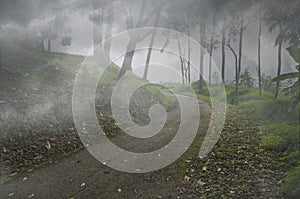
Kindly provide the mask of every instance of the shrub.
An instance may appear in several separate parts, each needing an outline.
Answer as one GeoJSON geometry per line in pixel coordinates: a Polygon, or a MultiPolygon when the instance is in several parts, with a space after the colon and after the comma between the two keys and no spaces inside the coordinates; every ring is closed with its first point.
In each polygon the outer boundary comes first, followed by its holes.
{"type": "Polygon", "coordinates": [[[296,151],[299,144],[299,139],[298,141],[299,134],[298,125],[291,125],[284,123],[270,123],[272,124],[265,125],[261,127],[262,133],[263,133],[262,146],[268,150],[281,151],[289,150],[290,151],[296,151]]]}
{"type": "Polygon", "coordinates": [[[252,100],[245,102],[241,103],[237,106],[240,113],[241,114],[246,116],[249,118],[258,122],[279,121],[293,121],[297,122],[298,120],[298,110],[294,108],[294,109],[290,108],[293,107],[291,100],[290,100],[286,98],[282,98],[280,99],[273,99],[258,101],[260,100],[252,100]]]}
{"type": "MultiPolygon", "coordinates": [[[[299,199],[300,197],[300,166],[297,167],[287,172],[287,175],[282,185],[279,189],[279,194],[282,195],[283,198],[295,199],[299,199]]],[[[298,164],[299,166],[300,162],[300,160],[298,164]]]]}

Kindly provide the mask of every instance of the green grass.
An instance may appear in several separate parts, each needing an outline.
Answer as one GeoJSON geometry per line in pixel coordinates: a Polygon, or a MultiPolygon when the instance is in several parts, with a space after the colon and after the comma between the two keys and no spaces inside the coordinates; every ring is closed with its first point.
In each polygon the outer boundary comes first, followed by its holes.
{"type": "MultiPolygon", "coordinates": [[[[278,197],[285,198],[300,198],[300,193],[299,182],[300,177],[299,140],[299,103],[296,107],[294,99],[295,97],[293,93],[286,95],[282,92],[278,98],[279,99],[274,99],[274,89],[262,90],[262,99],[259,101],[259,92],[257,88],[240,86],[239,89],[238,96],[236,94],[234,85],[225,85],[227,99],[227,103],[237,110],[240,116],[246,118],[260,126],[260,133],[254,132],[260,136],[260,146],[274,155],[273,164],[278,165],[285,173],[285,178],[278,191],[278,197]]],[[[209,103],[210,99],[207,87],[204,87],[200,95],[198,91],[198,83],[196,82],[192,84],[194,90],[198,92],[198,98],[209,103]]]]}
{"type": "Polygon", "coordinates": [[[296,151],[299,145],[299,140],[297,140],[299,136],[299,125],[291,125],[284,122],[278,122],[276,123],[270,123],[266,125],[261,126],[262,140],[262,145],[265,149],[284,152],[285,151],[296,151]]]}
{"type": "MultiPolygon", "coordinates": [[[[279,193],[282,197],[292,199],[299,199],[300,193],[300,166],[299,166],[287,172],[287,175],[285,179],[284,178],[284,182],[282,185],[279,189],[279,193]]],[[[300,165],[300,162],[297,164],[300,165]]]]}

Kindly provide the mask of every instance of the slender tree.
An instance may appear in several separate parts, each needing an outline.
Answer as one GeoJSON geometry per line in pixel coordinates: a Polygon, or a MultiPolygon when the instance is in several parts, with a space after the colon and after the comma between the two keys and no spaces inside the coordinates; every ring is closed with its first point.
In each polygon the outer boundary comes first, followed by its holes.
{"type": "MultiPolygon", "coordinates": [[[[152,53],[152,49],[154,41],[156,34],[156,29],[152,29],[154,30],[152,31],[150,40],[149,47],[146,60],[145,68],[143,78],[144,80],[148,80],[147,79],[149,68],[150,61],[152,53]]],[[[160,7],[157,12],[156,15],[154,25],[155,28],[158,24],[160,15],[162,7],[160,7]]]]}
{"type": "Polygon", "coordinates": [[[2,49],[0,45],[0,71],[2,67],[2,49]]]}
{"type": "Polygon", "coordinates": [[[103,16],[104,10],[103,6],[100,1],[94,0],[93,1],[93,11],[92,16],[90,16],[91,21],[92,19],[93,25],[93,39],[94,51],[94,55],[96,54],[95,50],[96,46],[100,44],[102,41],[103,33],[102,35],[103,20],[103,16]]]}
{"type": "Polygon", "coordinates": [[[242,12],[241,17],[241,19],[239,33],[239,43],[238,60],[238,68],[237,83],[239,83],[239,79],[241,71],[242,64],[243,46],[243,38],[244,32],[246,28],[245,26],[244,28],[244,15],[242,12]]]}
{"type": "Polygon", "coordinates": [[[114,20],[114,1],[111,1],[108,7],[106,23],[106,31],[105,38],[106,40],[104,44],[104,49],[107,54],[108,58],[110,57],[111,45],[111,39],[108,39],[112,37],[112,32],[114,20]]]}
{"type": "Polygon", "coordinates": [[[188,27],[188,47],[187,51],[188,49],[188,53],[187,68],[187,80],[190,85],[191,82],[191,62],[190,64],[191,60],[191,38],[190,38],[191,36],[190,31],[190,27],[188,27]]]}
{"type": "MultiPolygon", "coordinates": [[[[282,59],[282,47],[284,39],[283,34],[283,30],[281,26],[279,26],[279,35],[276,42],[278,45],[277,59],[278,59],[277,73],[277,77],[279,77],[281,75],[282,59]]],[[[278,97],[279,93],[280,80],[277,80],[276,83],[275,95],[273,96],[276,98],[278,97]]]]}
{"type": "Polygon", "coordinates": [[[222,60],[221,69],[222,67],[221,71],[222,69],[222,81],[224,84],[225,80],[225,72],[226,56],[225,50],[226,40],[226,31],[225,22],[224,20],[223,26],[221,31],[222,39],[221,44],[222,60]]]}
{"type": "Polygon", "coordinates": [[[49,24],[48,28],[47,29],[47,48],[48,52],[51,52],[51,40],[54,39],[54,36],[52,32],[52,24],[49,24]]]}
{"type": "Polygon", "coordinates": [[[182,85],[183,84],[185,84],[185,68],[184,70],[185,66],[185,63],[184,56],[182,52],[180,41],[178,35],[176,35],[178,49],[181,66],[180,64],[181,68],[182,85]]]}
{"type": "Polygon", "coordinates": [[[202,15],[200,19],[200,32],[199,30],[200,36],[200,47],[201,45],[200,54],[200,61],[199,68],[200,66],[199,83],[199,92],[201,93],[203,89],[204,83],[203,75],[204,69],[204,58],[206,42],[205,43],[206,38],[205,34],[206,30],[206,21],[204,15],[202,15]]]}
{"type": "Polygon", "coordinates": [[[262,96],[262,92],[261,75],[261,41],[262,25],[261,9],[261,5],[259,3],[258,13],[259,11],[258,16],[258,78],[259,94],[259,98],[261,101],[262,96]]]}
{"type": "MultiPolygon", "coordinates": [[[[0,74],[2,73],[2,67],[3,69],[2,63],[3,65],[2,60],[2,36],[0,32],[0,74]]],[[[2,27],[0,25],[0,30],[1,32],[2,27]]]]}
{"type": "Polygon", "coordinates": [[[224,45],[226,45],[229,48],[232,53],[234,57],[235,63],[235,86],[236,98],[238,94],[238,56],[234,49],[231,45],[231,38],[233,34],[233,36],[235,35],[234,32],[231,32],[229,35],[228,43],[224,45]]]}
{"type": "Polygon", "coordinates": [[[300,17],[299,10],[300,6],[299,1],[295,0],[289,0],[287,1],[280,0],[276,1],[267,1],[267,7],[266,11],[264,15],[264,20],[269,27],[269,29],[272,33],[274,30],[279,31],[275,41],[275,46],[278,46],[277,57],[278,66],[277,64],[276,86],[275,93],[274,97],[277,98],[279,94],[280,79],[282,64],[282,51],[283,43],[286,42],[290,45],[289,49],[294,46],[300,46],[300,41],[299,37],[300,33],[300,28],[299,21],[300,17]]]}
{"type": "Polygon", "coordinates": [[[238,74],[236,79],[237,83],[238,86],[239,84],[239,79],[242,67],[243,46],[244,34],[245,31],[254,18],[253,11],[253,2],[252,0],[248,1],[239,0],[235,1],[232,1],[229,8],[229,12],[231,16],[231,25],[232,27],[239,37],[238,46],[238,68],[237,72],[238,74]]]}
{"type": "Polygon", "coordinates": [[[212,76],[212,63],[213,51],[215,47],[215,35],[216,19],[216,8],[213,8],[212,21],[212,29],[210,41],[209,52],[210,57],[209,58],[209,84],[211,84],[212,76]]]}
{"type": "MultiPolygon", "coordinates": [[[[121,69],[119,73],[118,78],[119,79],[128,71],[132,70],[131,66],[132,64],[134,53],[137,43],[143,40],[149,35],[153,32],[151,31],[137,36],[136,32],[130,32],[129,35],[129,41],[127,45],[126,51],[122,65],[121,69]]],[[[145,15],[147,6],[147,2],[148,1],[144,0],[141,3],[141,7],[139,13],[137,22],[134,26],[134,24],[131,11],[132,11],[131,7],[129,13],[130,14],[126,13],[127,17],[126,16],[127,24],[127,29],[130,29],[144,27],[148,24],[157,11],[160,5],[161,4],[154,6],[154,7],[146,17],[145,15]]]]}

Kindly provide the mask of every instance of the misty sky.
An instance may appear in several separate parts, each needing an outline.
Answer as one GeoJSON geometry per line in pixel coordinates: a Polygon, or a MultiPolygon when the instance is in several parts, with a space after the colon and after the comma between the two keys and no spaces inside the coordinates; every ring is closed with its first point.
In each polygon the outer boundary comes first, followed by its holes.
{"type": "MultiPolygon", "coordinates": [[[[40,0],[15,0],[5,1],[1,0],[0,10],[1,37],[7,38],[12,37],[25,37],[25,35],[30,34],[37,31],[50,21],[58,17],[64,17],[64,22],[71,30],[70,35],[72,39],[71,45],[65,47],[61,46],[58,39],[54,40],[52,51],[69,53],[73,54],[88,55],[92,53],[93,45],[93,24],[90,19],[93,8],[90,1],[70,0],[38,1],[40,0]]],[[[274,47],[274,40],[277,32],[271,34],[263,24],[262,47],[262,71],[264,74],[274,76],[276,72],[277,62],[277,48],[274,47]]],[[[248,66],[254,77],[257,73],[256,69],[257,63],[257,32],[258,26],[256,21],[250,24],[245,33],[244,39],[243,66],[244,70],[248,66]]],[[[163,69],[156,65],[150,67],[149,76],[150,81],[158,82],[167,81],[175,82],[180,81],[180,77],[171,72],[167,69],[163,69]]],[[[153,51],[151,62],[170,66],[179,71],[179,58],[166,53],[161,53],[158,51],[153,51]]],[[[113,35],[117,35],[121,32],[126,30],[125,15],[116,5],[115,9],[115,20],[113,26],[113,35]]],[[[133,69],[136,74],[142,75],[143,71],[143,67],[139,67],[144,64],[146,59],[146,50],[135,54],[133,65],[133,69]]],[[[231,52],[227,51],[226,62],[226,81],[231,81],[234,77],[234,60],[231,52]]],[[[296,65],[285,50],[283,50],[283,66],[282,73],[295,70],[294,66],[296,65]]],[[[126,42],[117,43],[113,41],[112,50],[112,56],[126,50],[126,42]]],[[[213,59],[216,65],[220,68],[221,58],[221,51],[220,47],[214,51],[213,59]]],[[[191,37],[199,42],[199,28],[194,28],[192,32],[191,37]]],[[[165,42],[164,36],[157,36],[155,42],[162,47],[165,42]]],[[[198,59],[197,50],[192,49],[193,59],[198,59]]],[[[149,43],[149,37],[139,45],[144,46],[149,43]]],[[[197,80],[198,74],[193,72],[192,80],[197,80]]],[[[117,59],[116,64],[121,65],[123,59],[117,59]]],[[[176,42],[170,40],[171,45],[176,42]]],[[[138,9],[137,5],[132,9],[138,9]]],[[[233,45],[237,48],[237,42],[233,45]]]]}

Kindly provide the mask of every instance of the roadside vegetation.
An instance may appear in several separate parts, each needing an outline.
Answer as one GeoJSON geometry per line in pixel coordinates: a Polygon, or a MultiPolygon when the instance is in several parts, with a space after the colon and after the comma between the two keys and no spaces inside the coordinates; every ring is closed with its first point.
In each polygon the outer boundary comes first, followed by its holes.
{"type": "MultiPolygon", "coordinates": [[[[254,87],[253,82],[245,85],[240,85],[238,95],[236,93],[235,87],[234,83],[225,85],[227,100],[227,116],[225,125],[220,139],[212,152],[205,159],[195,159],[188,167],[185,175],[179,188],[180,196],[190,198],[198,197],[202,198],[211,197],[228,197],[232,198],[236,197],[279,198],[300,198],[299,182],[300,176],[299,141],[299,88],[295,89],[287,89],[297,84],[297,78],[290,78],[290,84],[283,82],[282,90],[276,99],[273,94],[275,87],[274,80],[267,76],[264,81],[261,100],[259,97],[259,89],[254,87]]],[[[194,82],[192,85],[199,99],[210,104],[208,88],[204,87],[200,95],[198,89],[198,82],[194,82]]],[[[185,93],[185,87],[181,85],[171,84],[172,89],[180,92],[185,93]]],[[[241,77],[241,82],[246,82],[244,78],[251,79],[251,75],[249,74],[241,77]]]]}

